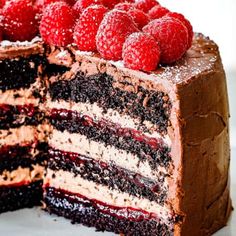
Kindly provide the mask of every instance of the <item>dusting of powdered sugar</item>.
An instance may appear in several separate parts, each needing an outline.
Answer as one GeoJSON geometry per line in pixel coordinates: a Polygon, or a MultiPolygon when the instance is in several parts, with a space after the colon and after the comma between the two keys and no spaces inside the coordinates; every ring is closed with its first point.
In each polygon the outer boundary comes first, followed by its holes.
{"type": "Polygon", "coordinates": [[[37,36],[30,41],[22,41],[24,42],[19,41],[11,42],[13,41],[4,40],[0,43],[0,47],[6,48],[11,47],[25,47],[30,46],[36,43],[41,42],[42,42],[42,39],[38,36],[37,36]]]}
{"type": "Polygon", "coordinates": [[[125,66],[124,67],[124,62],[121,60],[117,61],[113,61],[112,60],[108,61],[108,62],[115,66],[119,68],[124,68],[125,66]]]}
{"type": "Polygon", "coordinates": [[[56,56],[56,58],[60,58],[58,59],[62,58],[65,58],[67,56],[68,52],[67,50],[63,50],[59,52],[56,56]]]}
{"type": "Polygon", "coordinates": [[[88,51],[84,51],[76,50],[75,54],[79,56],[93,56],[94,54],[94,52],[88,51]]]}

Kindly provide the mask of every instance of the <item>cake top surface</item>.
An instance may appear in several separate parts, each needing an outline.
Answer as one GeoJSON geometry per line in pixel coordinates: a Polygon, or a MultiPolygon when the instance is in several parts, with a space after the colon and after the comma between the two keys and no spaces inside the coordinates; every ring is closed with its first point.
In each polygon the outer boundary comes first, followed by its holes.
{"type": "MultiPolygon", "coordinates": [[[[129,69],[125,67],[123,61],[117,61],[107,60],[101,59],[100,55],[95,53],[87,52],[76,50],[74,54],[87,58],[92,61],[98,58],[102,60],[107,64],[111,64],[118,68],[120,68],[124,71],[139,78],[143,78],[149,80],[155,81],[166,80],[173,84],[178,85],[182,85],[190,82],[196,78],[204,73],[208,73],[216,70],[219,65],[220,57],[218,47],[215,42],[211,40],[207,37],[200,33],[195,33],[191,48],[190,48],[182,58],[172,65],[160,66],[157,70],[150,72],[146,72],[134,70],[129,69]]],[[[66,51],[62,50],[57,56],[66,56],[66,51]]]]}
{"type": "Polygon", "coordinates": [[[217,66],[217,63],[220,59],[219,54],[218,47],[213,41],[201,34],[196,34],[193,41],[192,46],[182,58],[172,65],[161,67],[153,73],[153,74],[170,81],[175,84],[180,84],[187,83],[199,75],[205,72],[209,72],[215,70],[217,66]]]}
{"type": "MultiPolygon", "coordinates": [[[[27,0],[11,0],[4,5],[0,16],[2,27],[0,30],[0,37],[3,41],[0,44],[0,60],[24,57],[34,54],[44,53],[46,48],[60,48],[60,53],[57,57],[67,57],[66,50],[72,50],[77,55],[87,58],[97,63],[97,58],[108,66],[110,64],[125,71],[133,77],[151,80],[155,82],[161,81],[168,81],[173,84],[178,85],[187,83],[206,71],[214,70],[219,64],[220,59],[217,45],[208,38],[200,34],[193,34],[193,29],[191,23],[180,13],[172,12],[168,9],[164,7],[158,2],[153,1],[154,5],[150,6],[148,9],[141,7],[139,0],[128,4],[116,4],[106,5],[105,3],[95,4],[90,4],[82,9],[78,8],[78,4],[72,5],[62,2],[57,2],[40,6],[40,7],[27,0]],[[22,18],[22,12],[26,14],[22,18]]],[[[145,4],[146,0],[142,0],[145,4]]]]}

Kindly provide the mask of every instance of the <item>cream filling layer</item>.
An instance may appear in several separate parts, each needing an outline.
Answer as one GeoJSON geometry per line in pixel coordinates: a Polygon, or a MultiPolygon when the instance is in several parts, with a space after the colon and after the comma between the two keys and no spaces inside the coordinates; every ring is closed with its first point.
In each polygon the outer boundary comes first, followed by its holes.
{"type": "Polygon", "coordinates": [[[0,104],[6,104],[14,106],[20,105],[31,104],[38,106],[39,102],[39,98],[35,98],[33,95],[33,93],[36,89],[38,90],[40,89],[40,85],[39,81],[36,81],[35,83],[30,86],[30,88],[24,88],[8,90],[4,92],[0,90],[0,104]]]}
{"type": "Polygon", "coordinates": [[[18,169],[11,171],[3,171],[0,175],[0,186],[14,185],[19,184],[23,182],[29,183],[34,182],[40,180],[42,180],[44,173],[44,167],[43,167],[39,165],[34,165],[33,164],[32,169],[28,168],[24,168],[20,167],[18,169]]]}
{"type": "MultiPolygon", "coordinates": [[[[100,120],[105,119],[116,124],[120,124],[123,128],[129,128],[137,130],[140,130],[140,122],[138,119],[134,119],[127,115],[121,114],[119,112],[112,109],[108,109],[106,113],[104,113],[103,109],[96,104],[81,103],[67,102],[62,100],[56,101],[50,101],[50,100],[49,96],[46,103],[46,108],[49,109],[65,109],[79,112],[83,115],[85,115],[89,116],[95,120],[100,120]]],[[[167,145],[171,145],[171,141],[168,135],[162,136],[157,132],[155,130],[155,125],[151,123],[148,121],[143,121],[144,125],[150,130],[150,133],[144,132],[142,133],[150,137],[157,138],[161,138],[167,145]]]]}
{"type": "Polygon", "coordinates": [[[103,143],[99,143],[88,139],[86,136],[78,134],[72,134],[66,131],[62,132],[54,129],[51,136],[49,140],[49,145],[54,148],[57,149],[68,152],[72,152],[80,154],[86,156],[88,156],[98,161],[102,161],[108,163],[115,163],[116,165],[134,172],[138,173],[143,176],[151,179],[156,180],[160,174],[166,173],[166,169],[159,166],[157,170],[153,171],[147,161],[141,162],[137,156],[126,151],[118,149],[112,146],[108,145],[104,145],[103,143]]]}
{"type": "Polygon", "coordinates": [[[58,171],[53,171],[48,168],[46,176],[44,179],[44,185],[71,192],[71,193],[83,195],[85,197],[92,200],[97,200],[113,206],[120,207],[129,207],[157,214],[157,216],[161,218],[165,221],[171,216],[171,212],[166,206],[162,206],[157,203],[153,201],[148,200],[144,198],[138,198],[130,195],[126,193],[120,192],[117,190],[112,190],[105,186],[86,180],[79,176],[76,176],[72,173],[60,170],[58,171]]]}
{"type": "Polygon", "coordinates": [[[36,141],[43,141],[45,140],[50,129],[50,126],[46,124],[41,124],[43,125],[33,126],[22,126],[18,128],[11,128],[7,130],[0,130],[0,146],[9,145],[14,145],[28,143],[36,141]]]}

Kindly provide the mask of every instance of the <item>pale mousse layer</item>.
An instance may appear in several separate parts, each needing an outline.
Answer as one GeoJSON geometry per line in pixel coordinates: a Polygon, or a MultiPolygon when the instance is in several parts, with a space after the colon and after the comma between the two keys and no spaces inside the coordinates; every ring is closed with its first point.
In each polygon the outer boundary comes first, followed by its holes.
{"type": "Polygon", "coordinates": [[[123,192],[116,190],[112,190],[105,186],[86,180],[79,176],[76,176],[72,173],[66,171],[58,170],[60,171],[55,171],[48,169],[46,176],[44,179],[44,185],[58,189],[64,190],[72,193],[81,195],[89,199],[101,201],[109,205],[117,207],[125,208],[130,207],[138,210],[142,210],[147,212],[156,214],[158,218],[160,218],[164,221],[168,221],[168,218],[172,216],[171,210],[166,206],[162,206],[155,202],[144,198],[138,198],[123,192]]]}
{"type": "Polygon", "coordinates": [[[129,170],[137,173],[145,177],[155,180],[162,175],[166,174],[167,170],[163,167],[159,166],[156,170],[152,170],[148,162],[149,161],[145,161],[141,162],[138,156],[126,151],[119,149],[115,148],[114,146],[108,145],[94,141],[90,140],[85,136],[80,134],[72,134],[66,131],[62,132],[54,129],[49,140],[49,145],[55,149],[58,149],[62,151],[78,153],[79,154],[90,157],[98,161],[109,163],[113,163],[118,166],[129,170]]]}
{"type": "Polygon", "coordinates": [[[4,186],[22,184],[20,183],[27,184],[40,180],[42,180],[44,172],[44,167],[37,164],[38,165],[32,165],[32,168],[25,168],[19,167],[18,169],[11,171],[6,171],[8,170],[3,171],[0,175],[0,186],[4,186]]]}

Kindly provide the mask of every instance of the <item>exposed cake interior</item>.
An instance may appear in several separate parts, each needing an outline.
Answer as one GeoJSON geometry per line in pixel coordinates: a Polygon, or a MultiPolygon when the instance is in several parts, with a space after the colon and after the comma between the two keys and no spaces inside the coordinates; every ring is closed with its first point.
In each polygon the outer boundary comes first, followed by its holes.
{"type": "Polygon", "coordinates": [[[41,43],[37,43],[33,42],[23,45],[9,45],[5,46],[1,43],[0,79],[0,155],[0,212],[4,212],[10,210],[15,210],[24,207],[31,207],[39,204],[42,199],[42,182],[46,157],[46,139],[49,128],[45,122],[44,113],[39,107],[44,97],[42,74],[42,70],[45,65],[45,60],[41,43]]]}
{"type": "Polygon", "coordinates": [[[136,232],[141,234],[142,229],[150,227],[153,232],[160,232],[164,230],[168,236],[173,232],[175,223],[182,220],[182,216],[175,213],[168,203],[169,179],[173,170],[173,161],[171,155],[171,140],[168,130],[172,128],[170,119],[172,104],[170,97],[164,90],[151,88],[126,80],[125,73],[120,80],[107,70],[106,72],[93,68],[98,67],[97,62],[82,57],[81,61],[72,59],[76,56],[73,50],[61,51],[57,49],[49,54],[48,58],[53,67],[58,69],[58,73],[48,73],[49,84],[45,107],[52,129],[48,142],[49,146],[49,158],[44,183],[46,208],[51,212],[64,216],[75,222],[83,223],[89,226],[93,225],[103,230],[113,231],[128,234],[135,231],[134,226],[140,225],[136,232]],[[103,219],[107,224],[90,224],[89,221],[99,221],[103,219]],[[62,203],[66,201],[69,207],[64,209],[62,203]],[[126,225],[128,229],[122,229],[121,225],[126,225]],[[91,213],[95,214],[93,219],[91,213]]]}

